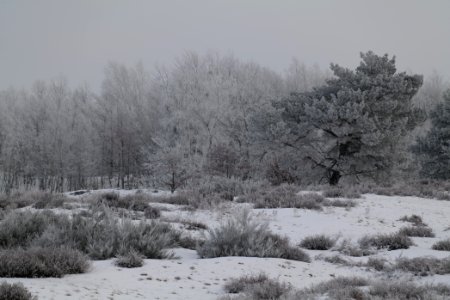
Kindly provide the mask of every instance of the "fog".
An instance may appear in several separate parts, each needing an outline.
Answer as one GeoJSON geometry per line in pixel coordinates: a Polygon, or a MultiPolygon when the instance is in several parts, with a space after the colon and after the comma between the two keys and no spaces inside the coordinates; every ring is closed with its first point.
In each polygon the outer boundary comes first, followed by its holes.
{"type": "Polygon", "coordinates": [[[236,57],[245,61],[253,61],[280,72],[284,71],[293,57],[307,64],[316,64],[325,69],[331,61],[351,68],[359,62],[359,52],[372,50],[379,54],[387,53],[396,55],[398,68],[426,75],[435,70],[448,79],[450,75],[450,20],[448,16],[450,2],[445,0],[425,1],[363,1],[357,0],[335,1],[215,1],[207,0],[173,1],[70,1],[53,0],[29,1],[5,0],[0,2],[0,89],[15,87],[28,87],[37,79],[47,80],[62,76],[66,77],[72,87],[86,83],[92,90],[99,90],[105,66],[110,60],[132,65],[141,60],[148,69],[157,64],[173,64],[175,58],[187,51],[195,51],[201,54],[211,51],[227,54],[233,53],[236,57]]]}

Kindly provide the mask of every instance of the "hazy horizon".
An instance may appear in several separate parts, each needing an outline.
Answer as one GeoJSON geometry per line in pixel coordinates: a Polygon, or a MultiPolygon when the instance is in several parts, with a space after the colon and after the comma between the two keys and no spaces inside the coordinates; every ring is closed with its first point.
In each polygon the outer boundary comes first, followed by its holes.
{"type": "Polygon", "coordinates": [[[359,52],[372,50],[378,54],[396,55],[399,70],[428,75],[435,70],[446,79],[450,79],[450,19],[447,14],[450,9],[450,1],[441,0],[431,1],[359,1],[355,0],[337,1],[210,1],[203,0],[181,1],[11,1],[7,0],[0,2],[0,90],[13,86],[18,88],[31,86],[36,80],[49,80],[63,75],[72,87],[86,83],[94,90],[98,90],[103,78],[103,69],[110,60],[132,66],[141,60],[148,70],[156,64],[172,64],[176,58],[186,51],[194,51],[203,54],[209,51],[216,51],[222,54],[232,54],[245,61],[253,61],[279,72],[285,71],[294,57],[308,65],[317,64],[323,69],[328,68],[330,62],[353,68],[359,61],[359,52]]]}

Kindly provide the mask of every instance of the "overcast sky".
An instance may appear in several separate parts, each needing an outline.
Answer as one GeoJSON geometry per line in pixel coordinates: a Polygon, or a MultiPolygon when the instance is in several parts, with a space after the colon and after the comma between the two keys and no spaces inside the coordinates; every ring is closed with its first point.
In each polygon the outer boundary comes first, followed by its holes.
{"type": "Polygon", "coordinates": [[[99,89],[103,75],[103,69],[108,61],[116,61],[130,65],[142,61],[149,70],[156,63],[171,64],[176,57],[188,50],[204,53],[211,50],[226,54],[232,53],[243,60],[251,60],[280,72],[286,69],[294,56],[307,64],[317,63],[324,68],[331,62],[354,68],[359,61],[359,51],[373,50],[379,54],[396,54],[399,69],[428,75],[434,70],[450,79],[450,0],[444,0],[313,0],[309,1],[293,0],[239,0],[178,0],[143,1],[83,0],[0,0],[0,90],[9,87],[29,87],[37,79],[47,80],[64,75],[72,87],[86,82],[95,90],[99,89]]]}

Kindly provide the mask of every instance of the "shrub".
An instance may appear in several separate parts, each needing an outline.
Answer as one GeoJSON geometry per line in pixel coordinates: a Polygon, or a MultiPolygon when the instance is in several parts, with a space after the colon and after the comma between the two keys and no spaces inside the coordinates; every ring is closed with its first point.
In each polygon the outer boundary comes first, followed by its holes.
{"type": "Polygon", "coordinates": [[[366,236],[360,239],[358,244],[364,249],[371,248],[392,250],[401,249],[407,249],[414,244],[408,236],[397,233],[393,234],[382,234],[371,236],[366,236]]]}
{"type": "Polygon", "coordinates": [[[284,295],[292,288],[288,285],[280,282],[269,278],[264,274],[260,274],[255,276],[245,276],[238,278],[232,279],[226,284],[224,288],[227,293],[245,293],[248,298],[252,299],[258,299],[265,300],[280,299],[284,295]]]}
{"type": "Polygon", "coordinates": [[[190,236],[182,236],[184,237],[180,237],[178,241],[178,246],[184,248],[194,250],[196,250],[198,246],[199,247],[204,244],[204,241],[200,239],[194,238],[190,236]]]}
{"type": "Polygon", "coordinates": [[[29,212],[31,211],[17,212],[13,211],[4,218],[0,223],[0,248],[8,248],[21,246],[22,247],[26,247],[30,244],[32,240],[42,235],[50,224],[58,224],[58,226],[68,222],[68,217],[63,215],[59,216],[50,211],[38,212],[29,212]]]}
{"type": "Polygon", "coordinates": [[[129,268],[133,268],[142,267],[144,263],[142,256],[137,252],[133,250],[131,250],[126,253],[120,256],[116,259],[115,264],[120,267],[129,268]]]}
{"type": "Polygon", "coordinates": [[[450,251],[450,239],[445,239],[447,240],[442,240],[435,243],[432,247],[432,249],[442,251],[450,251]]]}
{"type": "Polygon", "coordinates": [[[299,291],[292,296],[285,298],[289,300],[314,299],[329,299],[340,300],[355,299],[368,300],[370,299],[385,300],[398,299],[396,300],[417,299],[446,299],[450,294],[450,287],[443,285],[421,285],[406,281],[384,280],[370,281],[363,278],[355,277],[340,277],[326,282],[320,283],[311,288],[307,288],[299,291]]]}
{"type": "Polygon", "coordinates": [[[176,245],[179,238],[179,233],[175,232],[170,225],[153,221],[150,223],[141,222],[136,225],[131,222],[132,221],[126,220],[119,229],[118,236],[118,253],[125,253],[133,249],[147,258],[160,259],[170,258],[174,256],[165,249],[176,245]]]}
{"type": "Polygon", "coordinates": [[[431,257],[417,257],[413,258],[401,258],[397,260],[393,268],[399,270],[413,273],[414,275],[423,276],[431,275],[436,274],[450,274],[450,258],[442,259],[431,257]]]}
{"type": "Polygon", "coordinates": [[[61,194],[55,194],[47,192],[36,192],[31,195],[34,199],[35,201],[33,205],[34,208],[39,209],[45,209],[58,208],[63,207],[65,202],[67,201],[67,197],[65,195],[61,194]]]}
{"type": "Polygon", "coordinates": [[[346,265],[351,265],[351,263],[345,259],[343,258],[339,255],[336,255],[332,256],[328,256],[323,258],[323,260],[329,263],[335,264],[346,265]]]}
{"type": "Polygon", "coordinates": [[[149,223],[142,221],[136,224],[130,220],[126,219],[121,222],[106,208],[100,208],[90,217],[84,217],[80,215],[74,215],[70,222],[64,223],[63,226],[49,226],[45,232],[33,241],[33,245],[45,247],[50,247],[67,245],[89,255],[93,259],[107,259],[126,252],[133,249],[148,258],[166,258],[172,255],[166,252],[165,248],[176,245],[179,235],[170,225],[153,221],[149,223]]]}
{"type": "Polygon", "coordinates": [[[274,234],[269,230],[267,224],[258,222],[252,219],[248,210],[234,218],[230,218],[227,222],[215,229],[210,229],[205,243],[197,249],[198,254],[203,258],[230,256],[270,257],[298,260],[309,262],[309,256],[300,249],[291,247],[287,238],[284,238],[274,234]]]}
{"type": "Polygon", "coordinates": [[[433,237],[435,236],[431,228],[423,226],[411,226],[407,227],[404,227],[400,229],[399,234],[405,235],[411,237],[433,237]]]}
{"type": "Polygon", "coordinates": [[[363,278],[357,277],[337,277],[337,278],[326,281],[318,284],[310,288],[306,288],[297,292],[292,297],[287,299],[297,300],[304,299],[334,299],[338,300],[357,299],[367,299],[364,295],[363,290],[359,288],[369,285],[369,281],[363,278]],[[318,297],[321,295],[325,296],[329,297],[318,297]]]}
{"type": "Polygon", "coordinates": [[[155,219],[160,217],[161,215],[161,210],[159,208],[151,206],[147,206],[144,211],[144,216],[148,219],[155,219]]]}
{"type": "Polygon", "coordinates": [[[356,206],[356,202],[352,200],[339,200],[341,199],[335,200],[330,200],[326,199],[323,203],[323,206],[340,207],[349,208],[354,207],[356,206]]]}
{"type": "Polygon", "coordinates": [[[329,198],[343,198],[354,199],[361,198],[361,194],[355,191],[354,189],[350,188],[345,188],[347,189],[341,188],[329,188],[325,190],[324,190],[322,194],[324,197],[329,198]]]}
{"type": "Polygon", "coordinates": [[[367,267],[372,268],[378,271],[381,271],[386,269],[386,264],[387,260],[382,258],[376,258],[370,257],[367,262],[366,265],[367,267]]]}
{"type": "Polygon", "coordinates": [[[112,192],[106,192],[108,193],[97,194],[93,195],[90,201],[96,206],[101,205],[106,205],[112,208],[121,208],[129,210],[138,211],[145,211],[148,206],[148,203],[152,200],[152,196],[141,193],[132,194],[121,197],[118,193],[112,192]]]}
{"type": "Polygon", "coordinates": [[[356,257],[359,257],[366,256],[374,254],[374,251],[370,249],[364,248],[363,248],[359,245],[352,244],[349,240],[343,240],[339,246],[338,245],[337,251],[345,255],[356,257]]]}
{"type": "Polygon", "coordinates": [[[409,222],[416,226],[427,226],[427,224],[425,224],[420,216],[414,214],[410,216],[404,216],[398,220],[401,220],[399,221],[409,222]]]}
{"type": "Polygon", "coordinates": [[[291,186],[287,185],[282,185],[272,189],[265,193],[259,194],[247,199],[252,201],[255,208],[290,208],[307,209],[320,210],[322,207],[321,203],[324,201],[324,198],[320,195],[316,193],[307,193],[298,195],[295,188],[291,186]]]}
{"type": "Polygon", "coordinates": [[[85,273],[89,267],[89,263],[87,259],[83,254],[76,250],[65,247],[59,248],[49,248],[9,249],[0,251],[0,277],[61,277],[66,274],[72,274],[85,273]]]}
{"type": "Polygon", "coordinates": [[[327,236],[323,235],[313,235],[315,236],[310,236],[303,239],[300,244],[301,247],[311,250],[327,250],[333,247],[336,241],[333,239],[327,236]]]}
{"type": "Polygon", "coordinates": [[[232,201],[237,195],[242,195],[244,191],[243,182],[237,178],[229,178],[218,176],[211,176],[206,178],[202,178],[196,182],[191,186],[195,187],[193,192],[201,198],[207,198],[212,196],[216,196],[223,200],[232,201]]]}
{"type": "Polygon", "coordinates": [[[442,285],[419,285],[412,282],[402,281],[378,281],[373,284],[369,289],[368,293],[371,298],[382,299],[443,299],[447,298],[450,294],[450,289],[442,285]]]}
{"type": "Polygon", "coordinates": [[[6,282],[4,282],[0,284],[0,300],[37,300],[37,298],[32,296],[32,294],[20,283],[16,283],[10,284],[6,282]]]}

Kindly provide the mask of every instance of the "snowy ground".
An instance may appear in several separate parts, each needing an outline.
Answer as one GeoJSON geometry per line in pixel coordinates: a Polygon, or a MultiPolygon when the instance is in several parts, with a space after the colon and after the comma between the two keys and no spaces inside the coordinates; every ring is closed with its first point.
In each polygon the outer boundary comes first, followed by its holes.
{"type": "MultiPolygon", "coordinates": [[[[199,259],[194,250],[180,249],[173,250],[179,258],[171,260],[146,260],[144,267],[133,269],[117,268],[112,260],[94,261],[90,273],[66,276],[62,278],[28,279],[4,279],[9,282],[22,282],[35,295],[42,299],[215,299],[224,294],[222,287],[227,279],[243,275],[264,272],[270,276],[291,283],[295,288],[300,288],[341,275],[359,275],[373,278],[382,274],[362,267],[346,267],[326,262],[316,257],[338,254],[334,251],[307,251],[313,259],[310,263],[268,258],[229,257],[209,259],[199,259]]],[[[416,245],[407,250],[381,251],[374,256],[384,257],[392,261],[399,257],[433,256],[441,258],[449,256],[450,252],[430,250],[434,242],[450,237],[450,201],[442,201],[410,197],[394,197],[367,194],[357,201],[358,205],[350,209],[330,207],[320,211],[296,209],[263,209],[253,210],[256,217],[269,222],[272,231],[288,236],[294,245],[307,236],[315,234],[325,234],[354,241],[367,234],[389,233],[409,224],[398,220],[403,216],[415,214],[421,216],[436,234],[436,238],[413,238],[416,245]]],[[[229,216],[238,213],[247,204],[229,204],[213,210],[187,211],[173,205],[165,205],[166,211],[163,211],[162,220],[190,220],[203,222],[210,227],[216,226],[229,216]]],[[[423,278],[413,278],[429,282],[450,284],[450,275],[436,275],[423,278]]],[[[365,261],[368,257],[362,258],[344,257],[353,261],[365,261]]],[[[412,276],[396,274],[396,276],[412,276]]]]}

